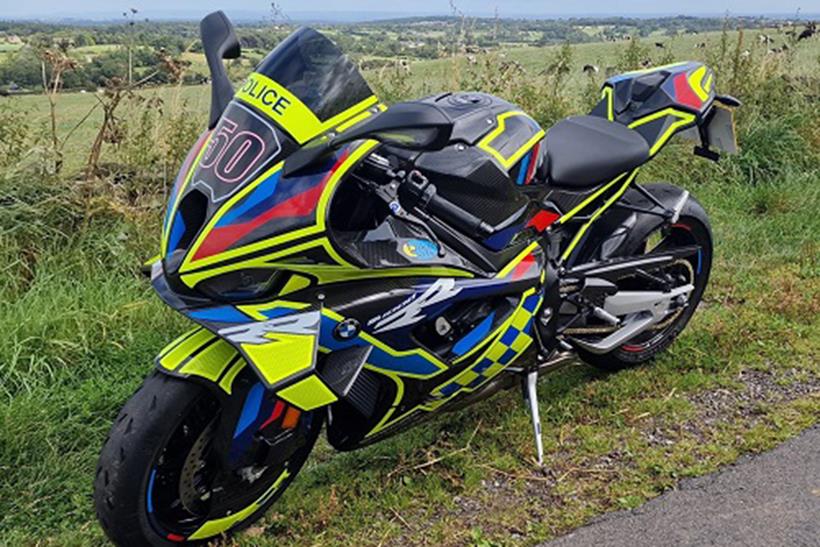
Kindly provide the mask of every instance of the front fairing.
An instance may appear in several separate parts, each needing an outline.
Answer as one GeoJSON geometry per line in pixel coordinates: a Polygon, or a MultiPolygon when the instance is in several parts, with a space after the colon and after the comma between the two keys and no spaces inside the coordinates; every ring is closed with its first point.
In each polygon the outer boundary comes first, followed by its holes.
{"type": "Polygon", "coordinates": [[[184,273],[213,267],[312,230],[321,223],[319,206],[334,167],[350,153],[352,146],[342,150],[312,171],[297,177],[286,178],[281,174],[284,160],[309,141],[345,123],[355,122],[374,113],[377,100],[353,63],[329,40],[314,30],[302,28],[282,42],[256,69],[240,87],[216,126],[201,137],[187,158],[171,193],[162,237],[162,256],[165,273],[191,288],[196,284],[182,278],[184,273]]]}

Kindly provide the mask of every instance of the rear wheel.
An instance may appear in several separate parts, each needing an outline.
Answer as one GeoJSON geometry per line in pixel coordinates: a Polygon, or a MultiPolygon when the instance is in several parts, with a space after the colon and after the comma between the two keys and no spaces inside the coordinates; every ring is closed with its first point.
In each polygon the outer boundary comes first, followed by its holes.
{"type": "MultiPolygon", "coordinates": [[[[226,471],[213,443],[223,406],[204,386],[156,373],[145,381],[120,412],[100,456],[95,483],[95,503],[98,517],[108,537],[117,545],[171,545],[186,541],[205,540],[241,529],[260,517],[283,492],[298,472],[311,450],[322,424],[321,414],[317,412],[301,413],[279,401],[272,403],[274,410],[252,419],[248,435],[258,435],[263,429],[267,436],[285,440],[274,448],[288,452],[287,459],[278,463],[255,465],[251,463],[235,471],[226,471]],[[287,446],[288,432],[301,434],[291,436],[298,446],[287,446]]],[[[232,448],[241,434],[239,426],[246,417],[243,409],[232,448]]],[[[258,413],[267,408],[261,404],[251,410],[258,413]]],[[[251,400],[251,389],[246,400],[251,400]]]]}
{"type": "MultiPolygon", "coordinates": [[[[579,349],[578,354],[587,363],[606,370],[617,370],[647,362],[666,349],[687,325],[702,298],[710,274],[713,252],[711,230],[707,215],[699,203],[690,197],[675,225],[648,233],[631,249],[627,249],[627,255],[636,256],[654,251],[667,250],[693,245],[700,246],[700,251],[691,257],[677,261],[660,273],[675,280],[675,286],[691,283],[694,287],[685,306],[672,311],[667,318],[651,329],[642,333],[611,352],[600,355],[579,349]]],[[[657,290],[657,287],[648,286],[646,279],[626,278],[617,282],[620,290],[657,290]]]]}

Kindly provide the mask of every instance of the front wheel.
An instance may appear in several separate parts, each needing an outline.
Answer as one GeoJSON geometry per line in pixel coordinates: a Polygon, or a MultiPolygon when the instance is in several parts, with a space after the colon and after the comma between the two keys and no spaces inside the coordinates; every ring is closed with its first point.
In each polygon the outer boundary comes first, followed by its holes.
{"type": "Polygon", "coordinates": [[[206,540],[241,529],[260,517],[282,493],[297,474],[311,450],[322,424],[322,415],[318,412],[301,412],[279,400],[267,401],[259,383],[249,390],[231,447],[235,451],[237,442],[260,435],[283,440],[274,447],[289,454],[285,460],[275,463],[270,457],[257,465],[252,462],[236,470],[227,472],[215,447],[214,438],[222,411],[221,402],[204,387],[189,381],[154,373],[122,408],[101,453],[94,485],[94,497],[98,518],[105,532],[115,544],[124,546],[167,545],[206,540]],[[287,446],[289,433],[297,445],[287,446]]]}

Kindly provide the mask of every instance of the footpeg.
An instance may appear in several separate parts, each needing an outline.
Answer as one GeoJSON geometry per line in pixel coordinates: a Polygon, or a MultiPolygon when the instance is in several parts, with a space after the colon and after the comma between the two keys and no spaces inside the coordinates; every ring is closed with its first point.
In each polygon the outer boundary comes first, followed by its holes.
{"type": "Polygon", "coordinates": [[[528,404],[532,422],[537,454],[537,463],[539,467],[543,466],[543,445],[539,409],[536,390],[538,375],[537,370],[529,373],[522,377],[522,385],[525,399],[528,404]]]}

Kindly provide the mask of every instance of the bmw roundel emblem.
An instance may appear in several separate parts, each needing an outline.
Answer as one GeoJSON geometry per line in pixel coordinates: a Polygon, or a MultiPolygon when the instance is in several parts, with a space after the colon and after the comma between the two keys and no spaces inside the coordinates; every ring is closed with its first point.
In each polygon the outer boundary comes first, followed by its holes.
{"type": "Polygon", "coordinates": [[[358,320],[352,318],[348,318],[339,323],[334,330],[334,335],[337,339],[344,340],[348,340],[356,337],[359,333],[361,328],[358,320]]]}

